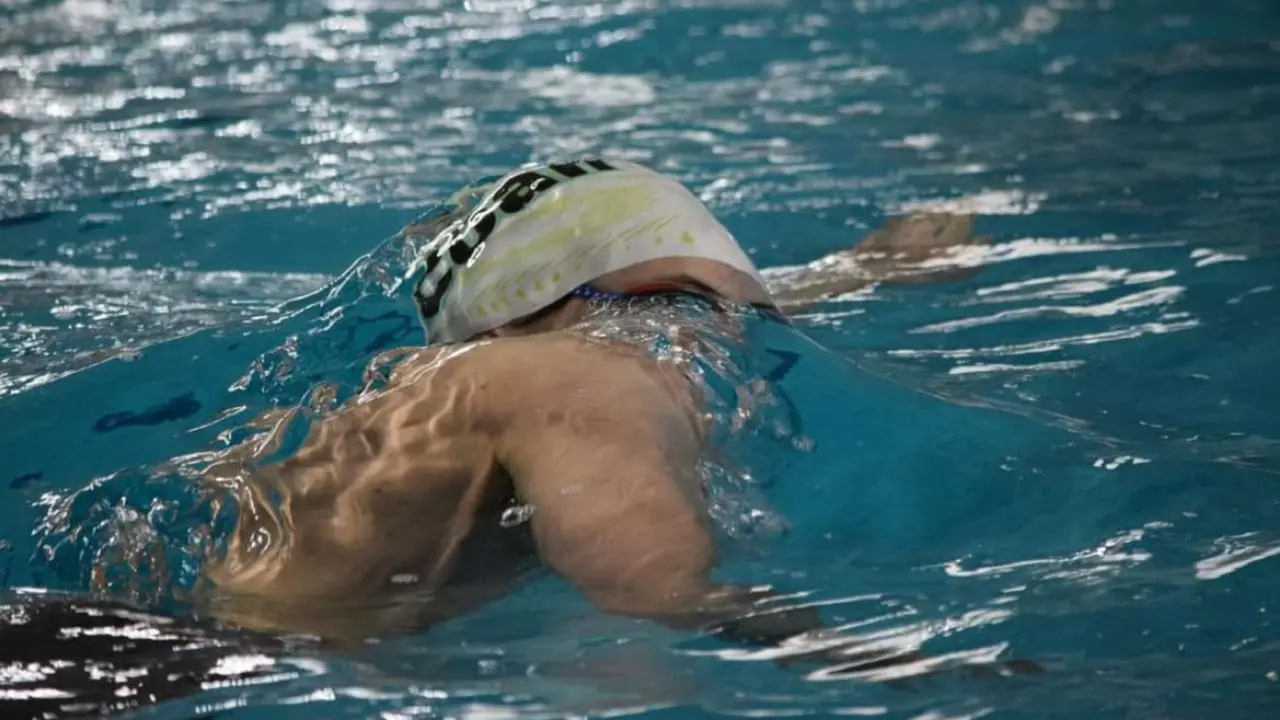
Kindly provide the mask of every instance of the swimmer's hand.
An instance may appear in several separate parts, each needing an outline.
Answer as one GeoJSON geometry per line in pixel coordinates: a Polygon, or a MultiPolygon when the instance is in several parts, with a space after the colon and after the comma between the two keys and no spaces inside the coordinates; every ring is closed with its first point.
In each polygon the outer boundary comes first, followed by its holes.
{"type": "Polygon", "coordinates": [[[854,636],[841,637],[838,633],[819,631],[815,635],[819,648],[780,659],[779,664],[793,669],[808,666],[810,677],[823,680],[854,679],[900,686],[909,681],[951,673],[964,677],[981,678],[1037,675],[1045,672],[1044,667],[1034,661],[1018,658],[1003,660],[967,658],[965,653],[936,656],[929,655],[914,645],[883,641],[873,642],[854,636]]]}
{"type": "Polygon", "coordinates": [[[799,312],[814,303],[839,295],[854,292],[878,283],[913,283],[950,281],[965,278],[974,271],[959,262],[966,248],[987,243],[987,238],[973,235],[972,216],[943,213],[934,213],[891,218],[851,249],[833,253],[801,266],[765,270],[770,291],[781,308],[789,312],[799,312]]]}
{"type": "Polygon", "coordinates": [[[967,277],[973,271],[954,262],[965,248],[986,243],[988,239],[973,235],[973,216],[944,213],[892,217],[881,227],[871,233],[850,252],[862,269],[878,281],[900,283],[946,281],[967,277]]]}
{"type": "Polygon", "coordinates": [[[776,606],[770,591],[739,589],[721,612],[736,613],[737,617],[715,623],[708,629],[728,641],[756,647],[762,659],[772,659],[781,667],[806,672],[810,678],[825,680],[854,679],[898,685],[911,680],[951,673],[967,677],[1006,677],[1044,673],[1044,668],[1033,661],[1022,659],[1000,660],[976,657],[964,652],[939,655],[927,655],[912,638],[882,634],[872,637],[849,634],[823,624],[814,608],[776,606]]]}

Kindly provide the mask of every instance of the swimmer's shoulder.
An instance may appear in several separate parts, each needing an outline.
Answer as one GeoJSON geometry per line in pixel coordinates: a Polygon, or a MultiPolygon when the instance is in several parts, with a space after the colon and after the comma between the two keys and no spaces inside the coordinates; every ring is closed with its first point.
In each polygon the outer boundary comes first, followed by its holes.
{"type": "Polygon", "coordinates": [[[508,422],[524,415],[527,408],[543,408],[572,404],[586,394],[603,402],[622,402],[627,395],[644,394],[653,399],[652,393],[667,386],[654,361],[645,351],[620,343],[604,342],[562,332],[553,332],[527,336],[498,338],[438,347],[407,350],[396,363],[391,386],[411,386],[413,395],[442,399],[464,395],[470,399],[468,410],[477,422],[508,422]]]}
{"type": "Polygon", "coordinates": [[[483,377],[494,379],[526,381],[539,377],[581,374],[591,375],[590,370],[603,363],[610,365],[631,365],[649,360],[647,353],[622,343],[602,342],[563,332],[551,332],[527,336],[489,339],[434,347],[402,348],[386,352],[373,361],[372,368],[391,367],[390,382],[396,386],[427,380],[467,381],[483,377]]]}
{"type": "Polygon", "coordinates": [[[570,332],[553,332],[494,342],[486,351],[494,369],[489,395],[494,400],[493,414],[505,426],[517,431],[541,428],[550,417],[574,416],[579,435],[590,435],[611,426],[676,422],[683,425],[691,417],[689,403],[690,389],[682,385],[644,349],[626,343],[583,337],[570,332]]]}
{"type": "Polygon", "coordinates": [[[583,442],[625,429],[630,438],[657,431],[665,437],[672,427],[700,435],[691,390],[666,372],[643,350],[620,343],[602,342],[567,333],[550,332],[531,336],[500,338],[437,348],[418,349],[403,361],[400,371],[408,391],[400,396],[423,410],[412,415],[446,412],[451,421],[432,423],[433,434],[466,434],[487,444],[500,456],[523,452],[544,442],[548,426],[567,430],[583,442]]]}

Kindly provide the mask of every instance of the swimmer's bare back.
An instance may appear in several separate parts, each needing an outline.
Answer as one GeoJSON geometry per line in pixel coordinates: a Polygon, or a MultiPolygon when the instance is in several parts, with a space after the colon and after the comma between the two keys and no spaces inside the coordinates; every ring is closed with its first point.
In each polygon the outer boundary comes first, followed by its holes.
{"type": "Polygon", "coordinates": [[[373,399],[340,410],[316,427],[299,453],[254,479],[278,494],[286,539],[271,538],[251,505],[245,508],[225,559],[208,569],[216,588],[213,612],[241,626],[343,637],[405,630],[423,622],[423,603],[391,601],[406,592],[426,601],[458,571],[459,550],[473,533],[520,532],[498,526],[498,517],[514,501],[534,508],[530,526],[539,559],[570,582],[603,611],[697,626],[727,607],[729,595],[708,580],[715,555],[696,469],[701,449],[698,421],[681,374],[631,347],[591,342],[559,332],[418,351],[399,364],[389,388],[373,399]]]}

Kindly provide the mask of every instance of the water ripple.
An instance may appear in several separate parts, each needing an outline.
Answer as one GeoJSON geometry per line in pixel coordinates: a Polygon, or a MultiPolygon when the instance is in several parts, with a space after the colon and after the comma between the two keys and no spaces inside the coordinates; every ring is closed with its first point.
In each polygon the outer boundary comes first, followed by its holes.
{"type": "MultiPolygon", "coordinates": [[[[732,571],[795,591],[784,602],[820,609],[850,637],[801,639],[774,651],[748,651],[591,615],[582,601],[549,582],[423,639],[361,655],[361,669],[318,667],[314,686],[254,687],[173,710],[190,714],[305,703],[317,713],[491,717],[642,713],[659,708],[754,716],[825,714],[898,718],[1104,716],[1122,699],[1149,717],[1270,716],[1279,644],[1267,614],[1273,599],[1280,428],[1276,421],[1277,222],[1280,49],[1273,1],[1242,0],[1209,8],[1193,0],[999,2],[992,0],[621,0],[327,0],[323,2],[12,0],[0,7],[0,379],[11,497],[0,525],[0,578],[11,584],[57,584],[42,569],[87,588],[91,534],[109,536],[115,571],[146,562],[158,538],[204,542],[177,508],[198,469],[250,433],[243,419],[270,406],[316,406],[365,382],[365,350],[420,337],[402,298],[398,249],[376,242],[465,183],[530,161],[594,151],[645,161],[688,182],[781,284],[824,253],[848,249],[887,215],[924,211],[972,212],[984,240],[914,267],[946,283],[873,285],[814,306],[798,319],[818,339],[879,377],[943,401],[907,422],[869,385],[827,418],[858,427],[825,447],[831,467],[787,468],[774,492],[802,489],[811,506],[765,533],[732,571]],[[854,653],[881,644],[926,651],[929,658],[866,676],[853,667],[780,673],[771,662],[828,640],[854,653]],[[933,682],[906,693],[848,679],[920,683],[929,671],[1016,653],[1053,665],[1047,675],[1011,685],[933,682]],[[901,511],[904,541],[869,551],[831,539],[881,522],[901,511]],[[48,534],[50,556],[30,563],[32,527],[48,534]],[[860,439],[891,422],[894,452],[860,439]],[[150,467],[171,456],[172,484],[131,468],[150,467]],[[969,508],[951,527],[922,530],[957,505],[969,508]],[[859,464],[883,449],[894,461],[859,464]]],[[[754,496],[724,510],[745,517],[768,505],[754,496]]],[[[0,677],[0,701],[34,675],[0,677]]]]}

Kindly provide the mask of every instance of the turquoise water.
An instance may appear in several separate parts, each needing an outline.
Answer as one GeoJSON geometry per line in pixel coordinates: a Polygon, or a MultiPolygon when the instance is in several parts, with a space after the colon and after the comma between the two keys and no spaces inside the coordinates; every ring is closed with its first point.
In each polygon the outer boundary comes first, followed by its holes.
{"type": "Polygon", "coordinates": [[[679,176],[700,194],[765,267],[795,263],[851,245],[886,216],[916,209],[966,209],[992,242],[960,258],[975,273],[950,284],[883,287],[826,304],[800,321],[832,354],[809,350],[785,383],[813,449],[766,452],[757,487],[743,489],[736,510],[768,522],[735,525],[720,575],[795,592],[856,632],[916,639],[930,652],[1034,658],[1048,669],[1042,676],[996,679],[949,674],[892,685],[781,669],[736,647],[596,613],[562,582],[540,576],[503,601],[426,634],[339,656],[302,656],[291,678],[213,690],[142,713],[149,717],[561,717],[566,715],[1163,718],[1270,718],[1280,697],[1280,634],[1271,622],[1279,583],[1277,365],[1275,220],[1280,217],[1280,11],[1266,1],[1053,0],[1049,2],[470,2],[18,2],[0,5],[0,586],[85,592],[104,561],[112,589],[142,602],[195,580],[195,549],[215,545],[227,522],[192,485],[204,452],[234,438],[257,409],[311,402],[318,380],[351,392],[372,352],[420,337],[396,282],[399,254],[378,242],[467,181],[529,162],[593,152],[635,159],[679,176]],[[153,576],[157,543],[166,545],[166,579],[153,576]]]}

